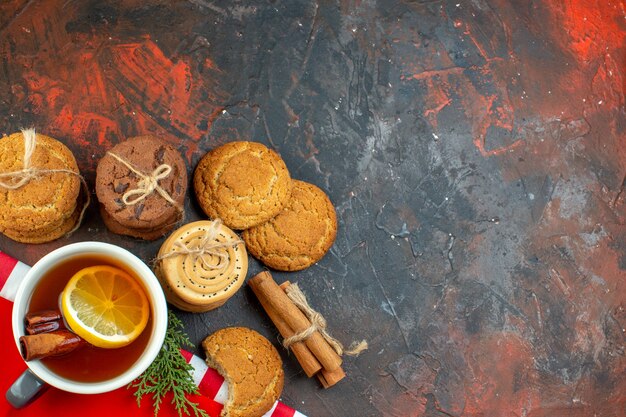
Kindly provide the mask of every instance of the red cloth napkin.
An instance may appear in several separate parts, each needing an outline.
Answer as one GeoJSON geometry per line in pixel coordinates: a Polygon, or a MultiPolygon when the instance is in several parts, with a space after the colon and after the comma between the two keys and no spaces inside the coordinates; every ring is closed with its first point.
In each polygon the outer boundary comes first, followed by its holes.
{"type": "MultiPolygon", "coordinates": [[[[81,417],[103,417],[132,415],[138,417],[154,417],[154,412],[149,398],[144,398],[139,408],[132,391],[122,388],[108,393],[92,395],[82,395],[65,392],[52,387],[38,399],[23,409],[16,410],[5,400],[4,395],[10,386],[27,367],[22,358],[14,342],[11,326],[11,318],[12,302],[16,284],[29,267],[0,251],[0,337],[2,357],[2,363],[0,375],[0,391],[3,395],[0,401],[0,416],[24,416],[42,417],[46,416],[81,417]]],[[[215,371],[207,367],[203,360],[189,352],[181,351],[186,359],[194,368],[192,376],[199,387],[200,395],[190,396],[191,400],[200,404],[201,408],[205,409],[211,417],[219,417],[223,401],[227,397],[225,384],[222,377],[215,371]]],[[[305,417],[304,415],[281,403],[277,402],[272,410],[267,413],[267,417],[305,417]]],[[[158,417],[179,417],[169,398],[164,399],[158,417]]]]}

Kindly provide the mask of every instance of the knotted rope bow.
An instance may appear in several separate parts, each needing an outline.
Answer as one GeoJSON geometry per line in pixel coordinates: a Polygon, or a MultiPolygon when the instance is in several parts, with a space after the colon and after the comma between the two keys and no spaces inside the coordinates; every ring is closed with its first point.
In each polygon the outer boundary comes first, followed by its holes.
{"type": "Polygon", "coordinates": [[[26,129],[22,131],[24,143],[23,168],[19,170],[5,173],[0,173],[0,179],[9,178],[9,182],[0,181],[0,187],[10,190],[15,190],[20,188],[25,185],[33,179],[44,174],[53,173],[67,173],[79,176],[83,182],[85,180],[78,173],[68,169],[44,169],[33,167],[31,167],[31,160],[36,147],[36,134],[35,129],[26,129]]]}
{"type": "Polygon", "coordinates": [[[66,233],[67,237],[80,227],[86,211],[90,203],[90,195],[88,186],[84,178],[80,173],[67,169],[44,169],[31,167],[31,160],[36,147],[36,132],[34,128],[21,130],[24,138],[24,144],[23,167],[21,170],[4,173],[0,173],[0,178],[10,178],[9,182],[0,181],[0,187],[10,190],[16,190],[27,184],[32,180],[42,175],[52,173],[67,173],[78,177],[84,190],[84,196],[85,200],[78,219],[74,227],[66,233]]]}
{"type": "Polygon", "coordinates": [[[344,354],[351,356],[357,356],[362,352],[368,348],[367,341],[363,340],[360,342],[354,342],[348,350],[344,350],[343,345],[336,339],[331,336],[326,329],[327,324],[325,318],[318,312],[313,309],[309,304],[304,294],[295,282],[286,288],[286,294],[290,299],[305,315],[312,325],[303,331],[292,336],[284,340],[283,344],[285,348],[289,348],[292,344],[306,340],[315,332],[319,332],[322,336],[336,352],[340,356],[344,354]]]}
{"type": "Polygon", "coordinates": [[[206,269],[228,269],[231,259],[221,250],[236,246],[244,242],[240,239],[228,239],[222,242],[218,241],[219,231],[222,221],[216,218],[206,230],[201,240],[195,248],[191,248],[181,241],[176,241],[172,246],[177,249],[155,258],[157,262],[164,259],[184,255],[191,256],[194,264],[199,260],[206,269]],[[205,255],[209,255],[214,256],[225,262],[223,265],[220,261],[217,265],[208,264],[205,259],[205,255]]]}
{"type": "Polygon", "coordinates": [[[172,198],[159,184],[159,181],[168,177],[172,170],[172,166],[165,164],[161,164],[149,174],[144,173],[119,156],[109,150],[108,154],[121,163],[141,179],[137,183],[137,188],[128,191],[121,197],[124,204],[131,206],[136,204],[143,200],[156,191],[167,201],[182,211],[182,207],[176,202],[172,198]]]}

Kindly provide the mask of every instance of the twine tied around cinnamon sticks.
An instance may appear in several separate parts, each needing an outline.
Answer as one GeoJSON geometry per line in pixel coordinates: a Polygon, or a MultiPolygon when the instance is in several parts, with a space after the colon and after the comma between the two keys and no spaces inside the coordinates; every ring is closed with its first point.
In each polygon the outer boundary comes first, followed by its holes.
{"type": "Polygon", "coordinates": [[[285,288],[285,292],[289,298],[307,317],[312,324],[305,330],[283,340],[283,346],[287,349],[295,343],[303,341],[309,338],[314,332],[318,331],[339,356],[345,355],[352,356],[357,356],[368,348],[367,341],[363,340],[359,342],[354,342],[349,349],[345,350],[342,344],[328,333],[327,328],[327,323],[324,317],[310,306],[306,297],[299,287],[297,283],[293,283],[285,288]]]}
{"type": "MultiPolygon", "coordinates": [[[[287,294],[295,292],[289,289],[297,285],[287,282],[278,286],[268,271],[263,271],[249,280],[248,284],[256,295],[263,308],[281,335],[288,343],[289,348],[294,355],[308,377],[316,376],[324,388],[329,388],[345,377],[345,373],[341,367],[342,361],[341,354],[358,354],[367,348],[367,343],[363,341],[345,352],[340,343],[331,337],[325,329],[326,325],[321,315],[313,310],[306,301],[306,297],[295,297],[295,301],[287,294]],[[322,332],[329,336],[330,341],[323,336],[322,332]],[[306,316],[308,312],[311,319],[306,316]]],[[[302,292],[296,289],[295,294],[302,292]]]]}
{"type": "Polygon", "coordinates": [[[141,171],[126,160],[114,153],[110,151],[106,153],[111,156],[126,167],[137,176],[140,178],[137,184],[137,188],[129,190],[123,194],[122,199],[123,203],[128,206],[134,205],[145,199],[155,191],[168,202],[179,209],[182,213],[183,209],[159,184],[159,181],[168,177],[172,171],[172,167],[167,164],[162,164],[156,167],[152,172],[148,174],[141,171]]]}
{"type": "Polygon", "coordinates": [[[243,243],[242,239],[227,239],[221,242],[217,239],[219,235],[219,230],[222,224],[221,219],[215,219],[205,232],[196,248],[191,248],[183,242],[177,240],[172,246],[178,249],[169,252],[157,257],[154,262],[158,262],[164,259],[179,256],[192,256],[192,263],[196,263],[199,259],[204,267],[208,269],[227,269],[231,260],[227,255],[223,253],[222,249],[227,249],[243,243]],[[205,255],[215,256],[226,263],[222,265],[213,265],[206,262],[205,255]]]}

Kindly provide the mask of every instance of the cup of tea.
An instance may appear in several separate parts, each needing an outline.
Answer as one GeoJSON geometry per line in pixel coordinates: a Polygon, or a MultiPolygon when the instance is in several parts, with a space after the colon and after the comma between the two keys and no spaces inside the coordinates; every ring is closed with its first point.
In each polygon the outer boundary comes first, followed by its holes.
{"type": "Polygon", "coordinates": [[[77,272],[89,267],[106,265],[122,270],[134,279],[144,292],[149,304],[149,317],[146,326],[139,336],[126,346],[113,349],[97,347],[87,344],[66,354],[25,361],[28,368],[7,391],[7,400],[15,407],[20,408],[35,400],[49,385],[71,393],[89,394],[104,393],[127,385],[142,374],[156,357],[164,341],[167,328],[167,304],[161,287],[156,277],[147,265],[129,251],[111,244],[99,242],[80,242],[58,248],[41,258],[27,273],[20,284],[16,294],[12,312],[12,329],[16,345],[24,357],[24,345],[19,339],[26,335],[25,318],[30,312],[58,310],[61,294],[69,281],[77,272]]]}

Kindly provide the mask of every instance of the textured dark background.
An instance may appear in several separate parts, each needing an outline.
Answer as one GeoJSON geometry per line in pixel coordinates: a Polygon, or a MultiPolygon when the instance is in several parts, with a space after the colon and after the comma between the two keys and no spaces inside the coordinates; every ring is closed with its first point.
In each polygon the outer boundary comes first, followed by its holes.
{"type": "MultiPolygon", "coordinates": [[[[306,378],[292,358],[282,350],[287,378],[282,400],[310,416],[626,416],[625,341],[626,315],[626,114],[625,110],[626,12],[623,0],[322,1],[7,1],[0,2],[0,135],[31,125],[71,146],[91,187],[97,162],[108,148],[130,136],[153,132],[181,149],[191,173],[200,157],[215,146],[233,140],[257,140],[280,152],[294,177],[317,184],[329,194],[337,210],[339,227],[336,245],[320,263],[299,273],[274,273],[275,279],[297,281],[317,308],[329,318],[332,333],[344,342],[366,338],[371,348],[359,358],[344,361],[348,378],[328,391],[306,378]]],[[[227,325],[248,325],[276,341],[276,332],[246,287],[223,307],[205,314],[178,313],[196,346],[207,334],[227,325]]],[[[20,245],[0,237],[0,249],[31,264],[52,249],[74,241],[97,239],[129,248],[147,261],[154,257],[161,241],[147,243],[110,234],[103,226],[94,203],[81,229],[70,238],[39,246],[20,245]]],[[[191,192],[187,204],[188,221],[202,217],[191,192]]],[[[263,268],[253,260],[249,276],[263,268]]]]}

